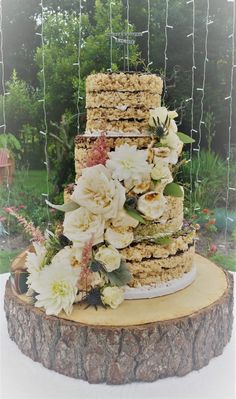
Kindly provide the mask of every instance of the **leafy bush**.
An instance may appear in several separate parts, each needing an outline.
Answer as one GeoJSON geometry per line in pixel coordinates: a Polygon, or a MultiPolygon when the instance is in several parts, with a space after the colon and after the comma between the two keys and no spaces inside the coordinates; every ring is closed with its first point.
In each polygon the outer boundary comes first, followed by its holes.
{"type": "MultiPolygon", "coordinates": [[[[213,209],[225,205],[226,191],[226,186],[227,166],[225,161],[216,153],[203,150],[199,154],[200,156],[198,161],[198,157],[194,157],[192,161],[192,175],[194,184],[192,196],[193,203],[196,202],[196,205],[202,208],[208,208],[213,209]],[[199,170],[198,176],[200,183],[196,183],[197,177],[197,171],[199,170]]],[[[186,189],[185,196],[186,206],[189,207],[190,203],[190,192],[189,188],[190,174],[191,167],[190,163],[185,163],[180,170],[179,178],[183,183],[186,189]]]]}

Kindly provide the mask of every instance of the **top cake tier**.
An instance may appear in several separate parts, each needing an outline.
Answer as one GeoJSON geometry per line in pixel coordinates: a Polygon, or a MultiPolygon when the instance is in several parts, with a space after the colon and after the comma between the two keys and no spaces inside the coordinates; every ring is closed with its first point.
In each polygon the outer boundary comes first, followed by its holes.
{"type": "Polygon", "coordinates": [[[149,127],[148,123],[149,119],[149,109],[161,106],[161,96],[163,85],[162,79],[154,74],[128,73],[112,73],[108,74],[102,73],[97,73],[89,76],[86,81],[86,97],[87,119],[86,133],[98,135],[104,130],[109,135],[134,135],[147,134],[149,127]]]}

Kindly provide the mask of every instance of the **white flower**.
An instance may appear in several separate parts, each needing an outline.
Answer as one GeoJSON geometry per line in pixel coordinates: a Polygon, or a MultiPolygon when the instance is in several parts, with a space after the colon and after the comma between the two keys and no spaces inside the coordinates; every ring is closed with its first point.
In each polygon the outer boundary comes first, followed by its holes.
{"type": "Polygon", "coordinates": [[[82,176],[78,179],[77,184],[71,198],[75,202],[84,207],[94,214],[101,215],[106,219],[108,219],[116,216],[119,210],[122,209],[125,201],[125,189],[118,180],[112,180],[110,171],[104,165],[97,165],[95,166],[83,169],[82,176]]]}
{"type": "Polygon", "coordinates": [[[168,158],[168,162],[172,164],[176,164],[178,162],[178,158],[181,153],[183,147],[183,143],[182,142],[179,138],[176,133],[169,133],[169,134],[165,136],[160,140],[162,144],[163,144],[170,148],[170,152],[168,158]]]}
{"type": "Polygon", "coordinates": [[[143,213],[147,220],[154,220],[159,218],[164,212],[166,207],[166,200],[162,193],[158,193],[153,191],[145,194],[140,197],[138,201],[138,210],[143,213]]]}
{"type": "Polygon", "coordinates": [[[168,116],[169,120],[166,125],[167,125],[169,133],[170,132],[177,132],[177,128],[176,124],[174,120],[178,115],[176,111],[168,111],[166,107],[157,107],[159,108],[151,109],[149,110],[150,116],[149,120],[149,124],[151,127],[155,127],[160,124],[164,126],[168,116]],[[156,123],[154,121],[155,119],[156,123]]]}
{"type": "Polygon", "coordinates": [[[105,222],[101,216],[102,215],[95,215],[90,212],[84,208],[79,208],[74,211],[68,212],[65,214],[64,225],[63,223],[64,231],[64,235],[72,241],[75,247],[81,247],[93,237],[93,245],[103,242],[104,234],[104,230],[105,222]]]}
{"type": "Polygon", "coordinates": [[[161,159],[157,159],[151,173],[151,176],[153,180],[161,180],[167,184],[173,181],[173,178],[170,170],[168,165],[165,161],[161,159]]]}
{"type": "Polygon", "coordinates": [[[119,268],[120,266],[121,260],[121,256],[118,250],[112,246],[111,245],[107,247],[105,246],[100,247],[98,251],[95,255],[95,259],[103,263],[104,266],[107,272],[111,272],[119,268]]]}
{"type": "Polygon", "coordinates": [[[44,307],[47,315],[58,315],[63,309],[68,316],[72,310],[72,306],[75,300],[77,292],[77,288],[76,284],[80,273],[80,269],[76,268],[72,268],[70,265],[70,259],[67,258],[67,262],[63,255],[63,257],[58,256],[53,261],[51,265],[45,267],[40,274],[40,278],[37,284],[37,291],[38,295],[36,297],[37,301],[35,304],[36,307],[44,307]]]}
{"type": "Polygon", "coordinates": [[[33,281],[37,279],[43,268],[45,266],[44,262],[46,254],[46,249],[44,246],[34,242],[33,244],[35,252],[29,252],[27,253],[26,262],[27,271],[30,273],[27,280],[27,284],[32,288],[33,281]]]}
{"type": "Polygon", "coordinates": [[[181,142],[181,144],[182,144],[181,140],[179,138],[176,133],[170,133],[165,136],[160,139],[162,140],[160,140],[162,144],[170,148],[171,149],[175,149],[176,151],[179,147],[181,142]]]}
{"type": "Polygon", "coordinates": [[[133,232],[132,228],[122,227],[108,227],[105,233],[105,240],[114,247],[118,249],[121,249],[126,247],[131,244],[134,238],[133,232]]]}
{"type": "Polygon", "coordinates": [[[116,218],[115,219],[111,219],[111,222],[114,227],[137,227],[139,223],[139,221],[130,216],[123,208],[118,214],[116,218]]]}
{"type": "Polygon", "coordinates": [[[80,267],[81,260],[82,256],[82,246],[81,248],[66,246],[57,253],[53,258],[51,262],[52,263],[59,263],[57,264],[63,263],[67,263],[71,266],[77,268],[75,267],[80,267]]]}
{"type": "Polygon", "coordinates": [[[102,295],[101,298],[104,305],[108,305],[109,306],[113,309],[115,309],[123,302],[124,298],[124,293],[123,289],[118,287],[114,287],[108,286],[102,291],[102,295]]]}
{"type": "Polygon", "coordinates": [[[116,147],[115,151],[108,153],[109,159],[106,163],[107,168],[111,169],[112,176],[120,181],[128,181],[129,184],[142,182],[143,180],[148,178],[151,168],[147,161],[147,150],[138,150],[136,146],[131,146],[126,143],[126,144],[116,147]]]}

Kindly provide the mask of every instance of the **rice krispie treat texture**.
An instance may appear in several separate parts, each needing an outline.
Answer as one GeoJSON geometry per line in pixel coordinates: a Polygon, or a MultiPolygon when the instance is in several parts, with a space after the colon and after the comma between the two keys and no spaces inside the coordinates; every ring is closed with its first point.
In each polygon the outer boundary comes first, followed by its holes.
{"type": "Polygon", "coordinates": [[[86,92],[101,91],[128,91],[132,92],[139,91],[146,91],[161,94],[163,87],[163,83],[161,78],[153,74],[135,73],[119,73],[108,73],[110,74],[103,73],[99,73],[93,74],[88,76],[86,80],[86,92]]]}
{"type": "Polygon", "coordinates": [[[128,262],[129,269],[132,274],[133,278],[129,285],[132,287],[136,287],[144,285],[152,285],[157,284],[161,282],[165,282],[173,279],[182,277],[184,273],[188,272],[192,269],[193,265],[193,258],[195,253],[194,246],[190,246],[188,250],[167,258],[163,259],[152,259],[144,260],[141,262],[128,262]]]}
{"type": "Polygon", "coordinates": [[[157,107],[161,106],[161,95],[159,94],[142,91],[136,92],[128,92],[106,91],[96,92],[87,92],[86,99],[86,108],[113,108],[121,110],[125,108],[132,107],[142,108],[144,107],[148,109],[157,107]]]}

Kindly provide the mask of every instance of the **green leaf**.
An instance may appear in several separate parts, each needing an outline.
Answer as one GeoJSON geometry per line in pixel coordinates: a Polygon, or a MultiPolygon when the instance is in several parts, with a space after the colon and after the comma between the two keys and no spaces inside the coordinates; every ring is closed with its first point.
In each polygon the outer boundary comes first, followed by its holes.
{"type": "Polygon", "coordinates": [[[159,245],[167,245],[173,242],[173,239],[170,237],[166,236],[164,237],[160,237],[156,239],[155,238],[155,243],[159,245]]]}
{"type": "Polygon", "coordinates": [[[179,197],[183,197],[183,192],[181,186],[176,183],[172,182],[172,183],[167,184],[164,190],[164,195],[168,196],[179,197]]]}
{"type": "Polygon", "coordinates": [[[56,205],[51,203],[51,202],[47,200],[45,201],[47,205],[53,208],[63,212],[69,212],[77,209],[78,207],[79,209],[79,205],[73,201],[67,201],[69,202],[62,204],[64,205],[56,205]]]}
{"type": "Polygon", "coordinates": [[[187,135],[181,132],[177,132],[177,135],[181,141],[185,144],[187,144],[194,143],[195,141],[194,139],[187,135]]]}
{"type": "Polygon", "coordinates": [[[156,179],[151,179],[152,181],[155,185],[161,183],[161,179],[155,180],[156,179]]]}
{"type": "Polygon", "coordinates": [[[119,269],[115,270],[112,272],[107,273],[107,276],[111,284],[112,284],[119,287],[125,285],[131,281],[132,276],[125,262],[121,262],[119,269]]]}
{"type": "Polygon", "coordinates": [[[132,208],[130,208],[126,206],[124,208],[128,215],[139,221],[140,223],[145,224],[146,222],[140,213],[136,210],[132,208]]]}
{"type": "Polygon", "coordinates": [[[158,142],[153,146],[157,148],[162,147],[167,147],[165,144],[158,142]]]}

